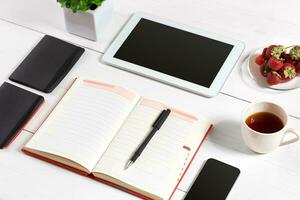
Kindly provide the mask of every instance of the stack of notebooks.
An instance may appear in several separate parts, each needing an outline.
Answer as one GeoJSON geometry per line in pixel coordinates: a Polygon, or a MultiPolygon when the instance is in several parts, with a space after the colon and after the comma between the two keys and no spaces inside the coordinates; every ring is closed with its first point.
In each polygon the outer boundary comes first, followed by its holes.
{"type": "Polygon", "coordinates": [[[172,196],[206,136],[212,126],[206,118],[194,116],[167,106],[157,101],[142,97],[136,93],[122,87],[98,81],[85,79],[77,79],[38,130],[22,149],[25,153],[95,179],[131,193],[145,199],[168,199],[172,196]],[[126,163],[151,130],[153,122],[165,107],[171,109],[171,113],[161,128],[153,137],[141,155],[131,167],[125,170],[126,163]]]}

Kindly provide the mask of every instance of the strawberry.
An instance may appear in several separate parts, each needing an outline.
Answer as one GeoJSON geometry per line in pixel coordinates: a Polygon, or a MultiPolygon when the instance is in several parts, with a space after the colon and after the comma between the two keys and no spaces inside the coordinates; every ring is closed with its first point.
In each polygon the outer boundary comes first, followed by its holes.
{"type": "Polygon", "coordinates": [[[269,58],[272,56],[278,59],[279,59],[282,53],[286,51],[284,50],[286,50],[284,46],[280,45],[271,45],[267,48],[266,53],[266,57],[269,58]]]}
{"type": "Polygon", "coordinates": [[[265,63],[265,60],[263,55],[260,55],[256,57],[255,62],[257,64],[261,66],[262,65],[265,63]]]}
{"type": "Polygon", "coordinates": [[[275,71],[279,70],[283,65],[283,62],[279,59],[276,58],[272,56],[268,61],[268,64],[271,69],[275,71]]]}
{"type": "Polygon", "coordinates": [[[294,46],[290,51],[289,53],[291,58],[294,60],[299,60],[300,58],[300,46],[294,46]]]}
{"type": "Polygon", "coordinates": [[[297,76],[296,72],[296,68],[292,65],[289,63],[284,63],[282,67],[278,72],[281,76],[282,78],[283,83],[284,82],[286,82],[294,78],[295,78],[296,74],[297,76]]]}
{"type": "Polygon", "coordinates": [[[271,53],[273,48],[277,46],[275,45],[270,45],[270,46],[266,48],[265,55],[268,60],[271,56],[271,53]]]}
{"type": "Polygon", "coordinates": [[[267,78],[266,80],[269,85],[275,85],[281,83],[282,79],[281,81],[281,77],[280,74],[275,71],[272,71],[267,74],[267,78]]]}
{"type": "Polygon", "coordinates": [[[281,59],[285,60],[284,61],[284,63],[289,63],[293,65],[295,64],[295,61],[293,61],[289,54],[286,53],[282,53],[281,55],[281,59]]]}
{"type": "Polygon", "coordinates": [[[265,65],[260,66],[260,71],[262,75],[262,76],[267,77],[267,75],[271,70],[269,67],[267,63],[263,64],[265,65]]]}
{"type": "Polygon", "coordinates": [[[262,54],[263,56],[266,60],[270,58],[269,57],[268,58],[266,52],[268,48],[266,48],[268,47],[264,48],[262,54]]]}
{"type": "Polygon", "coordinates": [[[296,72],[299,76],[300,74],[300,60],[295,66],[296,72]]]}

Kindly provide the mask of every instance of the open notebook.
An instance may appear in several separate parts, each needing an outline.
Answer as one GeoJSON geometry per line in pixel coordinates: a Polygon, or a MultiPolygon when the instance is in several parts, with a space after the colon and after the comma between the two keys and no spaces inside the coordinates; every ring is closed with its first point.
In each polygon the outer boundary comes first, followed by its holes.
{"type": "Polygon", "coordinates": [[[211,127],[211,123],[207,119],[193,116],[165,105],[154,100],[144,98],[133,92],[118,86],[93,80],[77,79],[65,95],[38,130],[22,149],[25,153],[48,161],[96,179],[127,191],[142,198],[159,199],[169,199],[172,195],[193,158],[211,127]],[[163,125],[151,140],[141,155],[133,165],[126,170],[124,168],[128,160],[148,134],[154,121],[164,108],[171,108],[171,113],[163,125]]]}

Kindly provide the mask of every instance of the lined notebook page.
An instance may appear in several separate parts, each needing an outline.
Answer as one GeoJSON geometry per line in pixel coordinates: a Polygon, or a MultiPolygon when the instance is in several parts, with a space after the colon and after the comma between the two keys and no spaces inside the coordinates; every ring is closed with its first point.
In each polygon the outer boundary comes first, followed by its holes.
{"type": "Polygon", "coordinates": [[[204,136],[207,130],[199,130],[198,119],[173,110],[159,131],[158,130],[136,162],[126,170],[124,170],[125,165],[133,153],[148,134],[152,127],[153,123],[165,106],[157,102],[143,98],[134,109],[121,128],[93,171],[111,176],[120,180],[128,184],[148,192],[161,196],[165,196],[170,195],[175,186],[189,151],[196,148],[204,136]]]}
{"type": "Polygon", "coordinates": [[[67,158],[80,164],[90,171],[94,167],[101,156],[124,121],[139,99],[137,95],[122,88],[107,84],[88,80],[77,80],[76,82],[57,106],[45,122],[34,135],[25,147],[27,147],[67,158]]]}

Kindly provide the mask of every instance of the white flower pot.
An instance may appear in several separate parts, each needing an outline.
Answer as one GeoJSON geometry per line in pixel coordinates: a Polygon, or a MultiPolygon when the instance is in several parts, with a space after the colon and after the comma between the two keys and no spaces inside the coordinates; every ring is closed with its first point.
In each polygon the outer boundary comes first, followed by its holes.
{"type": "Polygon", "coordinates": [[[70,33],[86,38],[90,39],[95,41],[99,39],[105,30],[112,17],[113,11],[113,0],[105,0],[101,5],[94,10],[89,10],[86,12],[77,11],[76,13],[73,13],[71,9],[68,9],[64,8],[65,23],[67,31],[70,33]]]}

